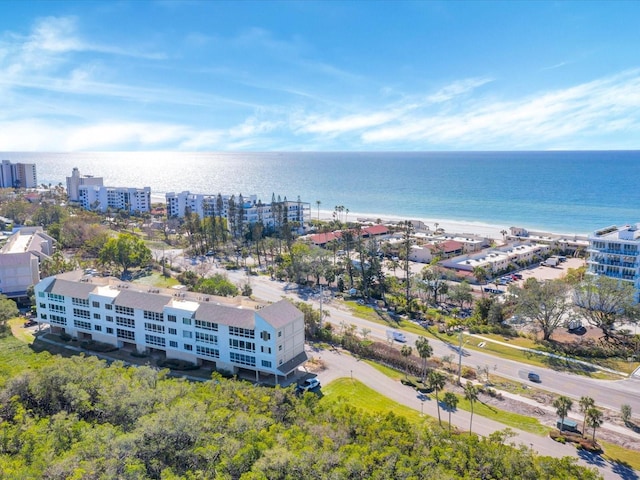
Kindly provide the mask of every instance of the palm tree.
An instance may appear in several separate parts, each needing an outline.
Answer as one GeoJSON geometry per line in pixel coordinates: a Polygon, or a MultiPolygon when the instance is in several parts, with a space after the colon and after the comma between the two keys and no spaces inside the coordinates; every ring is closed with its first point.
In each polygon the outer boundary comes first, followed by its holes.
{"type": "Polygon", "coordinates": [[[573,403],[571,399],[565,396],[560,396],[554,400],[552,404],[561,420],[560,429],[562,433],[564,425],[564,420],[571,409],[573,403]]]}
{"type": "Polygon", "coordinates": [[[593,398],[586,396],[582,396],[579,401],[580,411],[584,414],[582,431],[583,437],[585,436],[587,411],[595,405],[595,402],[593,398]]]}
{"type": "Polygon", "coordinates": [[[464,393],[465,399],[469,401],[471,409],[470,424],[470,436],[472,432],[472,423],[474,411],[474,404],[478,399],[478,388],[470,382],[468,381],[464,389],[464,393]]]}
{"type": "Polygon", "coordinates": [[[427,380],[428,380],[429,387],[435,390],[436,403],[438,411],[438,421],[441,426],[441,420],[439,404],[438,395],[438,391],[445,387],[446,381],[446,377],[439,372],[433,370],[429,372],[427,380]]]}
{"type": "Polygon", "coordinates": [[[419,336],[415,343],[416,348],[420,357],[422,361],[421,378],[423,383],[424,383],[427,366],[427,362],[428,358],[432,356],[433,350],[427,338],[419,336]]]}
{"type": "Polygon", "coordinates": [[[481,266],[477,266],[473,268],[472,272],[474,276],[480,284],[481,286],[481,293],[484,297],[484,288],[482,288],[482,284],[485,282],[488,277],[488,273],[486,269],[481,266]]]}
{"type": "Polygon", "coordinates": [[[320,208],[321,202],[320,200],[316,200],[318,215],[317,221],[318,223],[318,228],[319,230],[320,222],[320,208]]]}
{"type": "Polygon", "coordinates": [[[452,410],[456,409],[458,402],[458,397],[454,393],[450,392],[445,392],[443,399],[443,403],[449,414],[449,431],[451,431],[451,416],[452,410]]]}
{"type": "Polygon", "coordinates": [[[604,420],[602,411],[601,411],[594,407],[590,407],[586,412],[585,420],[588,426],[593,428],[592,442],[595,442],[595,435],[596,429],[602,425],[604,420]]]}
{"type": "Polygon", "coordinates": [[[412,353],[412,347],[408,345],[403,345],[401,348],[400,352],[403,357],[404,357],[405,361],[405,377],[408,378],[408,359],[411,355],[412,353]]]}

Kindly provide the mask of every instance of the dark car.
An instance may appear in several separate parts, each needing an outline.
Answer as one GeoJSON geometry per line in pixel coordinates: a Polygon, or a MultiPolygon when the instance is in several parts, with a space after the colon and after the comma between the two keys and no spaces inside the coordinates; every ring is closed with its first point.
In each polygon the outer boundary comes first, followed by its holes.
{"type": "Polygon", "coordinates": [[[26,328],[31,327],[37,325],[38,322],[32,319],[25,321],[23,325],[26,328]]]}
{"type": "Polygon", "coordinates": [[[540,377],[537,373],[531,372],[529,372],[528,375],[528,380],[537,383],[541,383],[541,381],[540,377]]]}

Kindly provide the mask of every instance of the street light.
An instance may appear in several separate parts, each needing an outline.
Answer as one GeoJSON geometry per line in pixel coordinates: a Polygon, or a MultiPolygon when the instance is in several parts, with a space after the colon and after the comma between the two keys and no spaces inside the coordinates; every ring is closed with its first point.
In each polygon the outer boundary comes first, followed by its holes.
{"type": "Polygon", "coordinates": [[[463,346],[471,340],[467,339],[463,345],[463,334],[462,330],[460,330],[459,335],[459,355],[458,376],[458,385],[462,384],[461,383],[461,372],[462,356],[463,346]]]}

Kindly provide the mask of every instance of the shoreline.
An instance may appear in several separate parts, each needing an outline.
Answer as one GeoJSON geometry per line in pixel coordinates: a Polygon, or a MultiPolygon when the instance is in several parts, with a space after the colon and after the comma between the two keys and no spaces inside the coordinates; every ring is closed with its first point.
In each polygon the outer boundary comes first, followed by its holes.
{"type": "MultiPolygon", "coordinates": [[[[421,221],[435,231],[435,225],[437,222],[439,228],[444,229],[445,234],[468,234],[484,236],[496,240],[502,240],[503,236],[501,232],[504,230],[510,235],[510,227],[516,227],[523,228],[531,232],[537,232],[551,235],[555,235],[571,237],[576,236],[588,236],[590,233],[568,232],[555,232],[529,227],[524,224],[501,226],[479,221],[464,221],[444,219],[398,216],[400,215],[377,214],[354,212],[350,211],[346,220],[356,221],[357,219],[374,222],[379,219],[384,223],[412,220],[421,221]]],[[[320,209],[320,220],[332,220],[334,211],[324,210],[320,209]]],[[[311,220],[318,218],[316,209],[315,215],[312,207],[311,220]]],[[[343,212],[341,216],[344,221],[345,214],[343,212]]]]}

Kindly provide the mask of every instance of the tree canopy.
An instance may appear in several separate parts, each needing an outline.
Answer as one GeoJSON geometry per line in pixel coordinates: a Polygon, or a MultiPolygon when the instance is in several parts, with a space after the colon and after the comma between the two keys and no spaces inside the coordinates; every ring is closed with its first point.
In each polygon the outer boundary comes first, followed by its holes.
{"type": "Polygon", "coordinates": [[[104,264],[114,264],[123,268],[123,274],[127,272],[129,268],[142,266],[151,262],[152,258],[151,252],[141,239],[133,235],[126,233],[121,233],[115,238],[110,238],[104,245],[99,253],[100,262],[104,264]]]}

